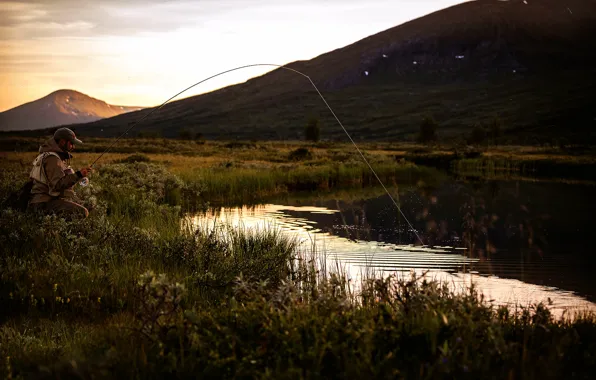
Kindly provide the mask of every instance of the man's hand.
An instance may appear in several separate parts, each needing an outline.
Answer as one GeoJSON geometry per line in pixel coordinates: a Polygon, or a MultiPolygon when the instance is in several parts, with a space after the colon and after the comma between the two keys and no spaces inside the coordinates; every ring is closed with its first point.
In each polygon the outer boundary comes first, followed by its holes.
{"type": "Polygon", "coordinates": [[[86,177],[93,172],[93,168],[89,167],[85,168],[80,169],[80,172],[83,177],[86,177]]]}

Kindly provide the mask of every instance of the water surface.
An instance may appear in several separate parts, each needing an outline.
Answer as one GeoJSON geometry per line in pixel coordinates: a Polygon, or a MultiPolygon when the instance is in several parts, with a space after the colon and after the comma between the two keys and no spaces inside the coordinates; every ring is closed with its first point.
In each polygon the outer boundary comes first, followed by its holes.
{"type": "Polygon", "coordinates": [[[296,238],[308,249],[314,242],[318,250],[325,253],[328,265],[339,261],[351,277],[358,278],[361,273],[373,270],[384,275],[394,274],[409,275],[411,271],[447,282],[454,288],[462,289],[473,283],[491,300],[498,304],[529,304],[552,301],[552,309],[559,314],[564,310],[596,310],[596,286],[594,250],[592,246],[593,215],[596,210],[593,201],[594,187],[590,185],[576,185],[554,182],[500,181],[478,182],[451,179],[433,187],[422,185],[401,189],[393,187],[390,191],[406,218],[400,214],[389,196],[381,193],[371,196],[369,191],[354,192],[337,200],[332,195],[314,193],[302,199],[281,199],[266,204],[232,208],[215,208],[196,217],[198,222],[206,220],[253,228],[276,227],[296,238]]]}

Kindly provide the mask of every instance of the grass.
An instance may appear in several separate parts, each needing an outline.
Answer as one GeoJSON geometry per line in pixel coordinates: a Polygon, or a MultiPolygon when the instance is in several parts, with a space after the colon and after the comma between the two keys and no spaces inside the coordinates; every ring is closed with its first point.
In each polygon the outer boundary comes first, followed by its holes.
{"type": "MultiPolygon", "coordinates": [[[[360,188],[370,186],[378,186],[378,182],[367,166],[358,164],[348,165],[339,163],[335,164],[317,166],[281,167],[265,169],[248,168],[228,169],[207,168],[195,170],[191,173],[185,173],[180,176],[187,182],[196,182],[204,184],[203,191],[207,199],[214,203],[226,203],[235,202],[244,203],[257,201],[266,197],[303,192],[328,191],[332,189],[360,188]]],[[[376,173],[383,182],[393,184],[397,182],[414,183],[423,178],[430,178],[434,173],[433,169],[422,168],[409,164],[398,165],[393,163],[373,165],[376,173]]]]}
{"type": "MultiPolygon", "coordinates": [[[[95,158],[110,146],[110,153],[121,153],[127,155],[138,153],[165,155],[180,155],[188,157],[200,157],[204,159],[253,161],[258,160],[276,162],[290,161],[292,153],[305,148],[315,157],[327,157],[341,159],[359,156],[353,145],[348,141],[322,141],[315,143],[296,140],[272,141],[203,140],[199,141],[164,138],[146,138],[124,137],[115,144],[113,139],[107,138],[87,137],[84,144],[77,146],[77,156],[81,153],[98,153],[88,156],[95,158]]],[[[430,153],[450,154],[456,149],[461,151],[472,150],[487,155],[509,156],[513,158],[526,157],[530,159],[553,158],[560,160],[589,160],[593,162],[596,152],[592,145],[563,144],[516,145],[515,143],[497,145],[486,143],[467,145],[462,141],[445,142],[440,140],[429,145],[409,142],[398,139],[387,139],[382,142],[356,141],[359,148],[369,154],[392,155],[430,153]]],[[[9,132],[0,133],[0,152],[35,152],[49,136],[33,130],[35,137],[18,135],[13,135],[9,132]]]]}
{"type": "MultiPolygon", "coordinates": [[[[157,154],[139,153],[135,155],[120,152],[108,153],[97,164],[95,178],[102,176],[103,167],[111,168],[115,164],[122,166],[128,161],[138,161],[129,166],[130,176],[134,178],[137,171],[151,165],[161,165],[178,178],[178,183],[172,179],[166,183],[168,194],[173,203],[186,204],[194,202],[193,195],[200,194],[201,201],[216,204],[238,204],[254,202],[265,198],[300,192],[326,192],[331,190],[379,186],[378,181],[359,155],[348,146],[332,144],[328,146],[322,143],[305,148],[302,144],[247,143],[240,146],[234,143],[210,143],[202,145],[180,141],[180,151],[168,154],[157,154]],[[296,155],[297,152],[308,151],[307,156],[296,155]],[[184,147],[195,149],[188,152],[184,147]]],[[[415,165],[410,162],[396,160],[393,152],[371,145],[371,150],[365,152],[365,156],[383,183],[390,185],[397,183],[415,183],[421,180],[431,181],[433,177],[441,177],[436,170],[415,165]]],[[[10,152],[0,157],[5,167],[12,167],[23,175],[27,172],[34,152],[10,152]]],[[[98,158],[100,154],[88,152],[95,149],[95,144],[108,144],[104,141],[99,142],[91,141],[84,146],[87,151],[76,153],[72,164],[77,167],[88,165],[98,158]]],[[[108,169],[108,175],[114,174],[112,169],[108,169]]],[[[137,186],[139,181],[128,184],[137,186]]],[[[154,182],[153,176],[148,182],[154,182]]],[[[125,146],[124,151],[130,150],[125,146]]]]}
{"type": "Polygon", "coordinates": [[[188,289],[164,277],[149,273],[142,275],[135,290],[138,300],[136,313],[116,312],[96,322],[64,321],[63,317],[22,320],[14,319],[0,328],[3,343],[0,353],[7,358],[2,370],[9,375],[28,377],[42,374],[48,378],[71,376],[79,378],[102,377],[185,378],[191,376],[226,378],[247,377],[296,377],[303,378],[367,376],[373,378],[561,378],[573,374],[581,379],[589,376],[596,366],[596,320],[590,314],[556,321],[544,305],[516,310],[488,307],[473,289],[464,294],[453,294],[447,287],[433,282],[388,279],[364,282],[362,293],[356,298],[339,275],[322,278],[303,266],[300,276],[277,285],[239,279],[233,286],[233,293],[222,303],[210,306],[194,306],[186,300],[188,289]]]}
{"type": "MultiPolygon", "coordinates": [[[[184,223],[182,217],[185,210],[218,193],[237,194],[277,192],[282,195],[302,184],[319,190],[321,182],[340,189],[374,182],[357,164],[341,166],[342,160],[331,161],[331,148],[312,148],[311,165],[286,159],[277,163],[271,151],[269,161],[255,154],[254,161],[240,161],[245,154],[211,156],[203,161],[201,156],[150,155],[146,157],[117,153],[107,155],[88,187],[77,190],[82,202],[93,209],[90,218],[80,222],[4,209],[0,215],[0,374],[9,378],[111,378],[215,377],[304,378],[364,376],[378,378],[535,378],[588,377],[596,368],[596,320],[594,314],[556,320],[544,304],[520,309],[490,307],[474,289],[454,294],[446,285],[414,279],[367,279],[357,288],[339,273],[319,272],[316,253],[299,247],[294,240],[273,229],[253,230],[184,223]],[[232,167],[220,166],[227,159],[233,158],[232,167]]],[[[377,151],[368,155],[382,176],[431,181],[436,171],[394,161],[377,151]]],[[[27,174],[31,153],[9,153],[2,158],[0,200],[17,187],[27,174]]],[[[84,153],[77,156],[77,163],[97,157],[84,153]]]]}
{"type": "Polygon", "coordinates": [[[514,159],[503,156],[492,155],[486,157],[470,159],[462,159],[454,162],[453,171],[458,174],[464,176],[470,176],[488,178],[505,178],[515,176],[520,176],[540,178],[547,178],[570,179],[582,181],[596,181],[596,177],[594,169],[594,163],[590,158],[559,160],[547,156],[528,158],[527,157],[514,159]]]}
{"type": "MultiPolygon", "coordinates": [[[[142,160],[165,165],[167,169],[185,182],[192,185],[211,203],[241,203],[300,191],[319,192],[332,189],[367,186],[378,184],[369,168],[351,144],[324,142],[317,143],[261,141],[244,142],[208,141],[197,142],[185,140],[125,138],[113,146],[112,150],[103,156],[96,166],[100,171],[102,165],[126,159],[133,153],[143,156],[142,160]]],[[[413,183],[439,176],[438,172],[428,169],[432,167],[450,171],[463,176],[487,176],[506,175],[518,178],[557,178],[565,180],[594,181],[593,170],[596,163],[596,152],[591,148],[576,146],[474,146],[437,144],[430,146],[399,142],[373,143],[359,143],[360,148],[384,183],[413,183]]],[[[43,138],[5,137],[0,142],[0,147],[6,151],[0,154],[0,160],[6,165],[18,164],[27,169],[33,156],[43,138]]],[[[112,144],[113,140],[90,138],[81,146],[75,156],[74,164],[80,166],[94,162],[102,151],[112,144]]]]}

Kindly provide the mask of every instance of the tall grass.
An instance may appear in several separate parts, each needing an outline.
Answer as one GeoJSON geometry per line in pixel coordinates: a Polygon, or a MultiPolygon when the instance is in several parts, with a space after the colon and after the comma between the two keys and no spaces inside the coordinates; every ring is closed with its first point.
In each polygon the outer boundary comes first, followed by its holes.
{"type": "Polygon", "coordinates": [[[195,377],[226,378],[249,377],[302,378],[325,377],[341,378],[361,376],[369,378],[562,378],[571,377],[588,378],[596,367],[596,319],[588,314],[571,320],[555,320],[546,307],[540,305],[515,311],[487,306],[476,291],[454,294],[446,285],[414,279],[370,279],[363,282],[359,297],[353,297],[344,278],[332,275],[323,279],[312,272],[312,266],[302,266],[301,277],[271,286],[267,283],[238,279],[229,298],[219,304],[206,307],[185,302],[189,290],[166,276],[148,272],[140,276],[134,290],[138,298],[137,314],[116,314],[104,320],[100,329],[96,325],[43,320],[27,327],[18,323],[5,324],[0,330],[3,341],[0,352],[7,359],[0,370],[13,375],[29,376],[43,374],[51,378],[65,377],[180,378],[195,377]]]}
{"type": "Polygon", "coordinates": [[[117,224],[105,218],[91,218],[83,222],[72,223],[56,217],[34,217],[5,210],[1,215],[0,242],[4,248],[0,264],[0,294],[6,298],[2,308],[5,315],[29,313],[48,316],[61,315],[90,315],[134,308],[133,279],[146,270],[165,272],[185,284],[194,284],[190,302],[217,302],[228,293],[235,278],[241,275],[256,281],[267,279],[274,284],[288,273],[288,261],[292,255],[295,243],[274,230],[226,229],[179,229],[176,235],[173,228],[163,231],[140,228],[127,223],[117,224]]]}
{"type": "Polygon", "coordinates": [[[486,178],[508,178],[516,176],[523,176],[537,178],[549,178],[566,179],[585,180],[592,181],[596,180],[594,173],[594,163],[589,160],[583,160],[579,159],[571,160],[562,160],[551,157],[537,157],[533,158],[525,157],[511,157],[492,155],[493,156],[456,160],[451,163],[453,171],[458,175],[479,177],[486,178]]]}
{"type": "Polygon", "coordinates": [[[203,284],[197,292],[197,298],[205,302],[216,302],[228,292],[233,279],[243,273],[258,280],[265,278],[279,278],[286,268],[294,243],[274,231],[226,230],[209,231],[181,226],[182,206],[171,201],[168,192],[188,191],[189,187],[162,167],[149,163],[120,163],[103,167],[90,185],[78,191],[80,201],[92,210],[88,219],[73,222],[55,215],[40,215],[30,212],[24,213],[10,209],[2,210],[0,217],[0,294],[6,298],[3,310],[7,315],[22,315],[30,312],[50,316],[60,313],[92,316],[98,313],[134,309],[133,291],[134,278],[145,270],[165,271],[181,281],[203,284]]]}
{"type": "MultiPolygon", "coordinates": [[[[180,176],[185,182],[201,184],[203,197],[211,202],[232,204],[248,202],[270,196],[302,192],[326,191],[340,189],[360,188],[379,185],[378,181],[369,168],[363,164],[340,164],[334,163],[315,166],[304,166],[268,168],[198,168],[192,171],[181,173],[180,176]]],[[[383,183],[388,184],[414,184],[421,180],[432,181],[436,174],[434,170],[409,164],[383,163],[373,165],[373,168],[383,183]]]]}

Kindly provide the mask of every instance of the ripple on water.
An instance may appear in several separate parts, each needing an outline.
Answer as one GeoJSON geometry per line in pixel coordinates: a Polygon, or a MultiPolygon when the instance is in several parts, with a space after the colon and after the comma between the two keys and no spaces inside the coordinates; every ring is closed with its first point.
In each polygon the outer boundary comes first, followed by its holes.
{"type": "MultiPolygon", "coordinates": [[[[484,294],[487,301],[496,305],[527,306],[540,302],[551,303],[550,308],[555,315],[562,315],[565,309],[569,312],[590,310],[596,312],[596,305],[573,292],[556,287],[530,283],[513,278],[503,278],[490,273],[490,265],[498,265],[502,275],[531,269],[520,268],[520,262],[503,260],[492,262],[483,262],[478,258],[466,257],[466,248],[447,246],[422,246],[395,244],[379,241],[354,240],[335,235],[330,232],[343,229],[358,229],[354,226],[333,224],[326,226],[319,225],[317,221],[307,217],[312,214],[333,215],[340,211],[317,206],[289,206],[268,204],[256,207],[226,208],[194,216],[193,221],[196,225],[212,226],[214,221],[223,224],[248,228],[278,228],[284,233],[298,239],[303,249],[311,249],[314,242],[325,257],[327,268],[341,267],[344,273],[356,283],[362,278],[363,273],[381,275],[410,276],[412,272],[418,276],[425,274],[425,278],[447,283],[453,290],[464,291],[473,285],[484,294]],[[299,212],[304,217],[297,217],[288,212],[299,212]]],[[[547,274],[549,270],[556,270],[558,263],[542,262],[539,270],[547,274]]]]}

